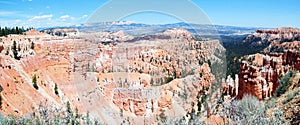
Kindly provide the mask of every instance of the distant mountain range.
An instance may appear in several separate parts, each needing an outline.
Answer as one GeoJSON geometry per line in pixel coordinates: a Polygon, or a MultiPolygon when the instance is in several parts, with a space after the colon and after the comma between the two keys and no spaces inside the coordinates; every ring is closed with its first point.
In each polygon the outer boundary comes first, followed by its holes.
{"type": "MultiPolygon", "coordinates": [[[[56,28],[75,28],[79,29],[80,32],[115,32],[121,30],[122,30],[126,33],[134,36],[138,36],[146,34],[152,34],[163,31],[169,28],[182,28],[186,29],[194,35],[207,36],[217,36],[238,35],[243,35],[250,34],[254,33],[256,29],[266,29],[268,28],[254,27],[245,27],[229,26],[221,25],[199,24],[190,24],[182,22],[180,23],[169,24],[153,25],[137,23],[115,23],[111,22],[109,23],[105,23],[87,24],[83,24],[74,26],[66,27],[53,27],[56,28]]],[[[38,30],[42,30],[44,29],[40,29],[38,30]]]]}

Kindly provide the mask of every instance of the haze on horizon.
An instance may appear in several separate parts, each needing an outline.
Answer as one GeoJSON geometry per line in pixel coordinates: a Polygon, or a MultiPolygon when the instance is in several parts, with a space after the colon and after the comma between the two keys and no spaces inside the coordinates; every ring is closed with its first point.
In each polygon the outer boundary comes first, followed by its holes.
{"type": "MultiPolygon", "coordinates": [[[[300,28],[300,18],[298,15],[300,11],[299,5],[300,1],[296,0],[285,0],[287,1],[279,0],[275,1],[263,0],[255,0],[247,1],[233,0],[229,2],[225,0],[211,1],[213,0],[189,0],[194,4],[200,8],[208,17],[214,25],[225,25],[247,27],[264,27],[271,28],[291,26],[300,28]]],[[[0,0],[0,27],[8,26],[10,27],[17,26],[32,27],[39,28],[44,27],[69,26],[83,24],[91,17],[93,13],[106,4],[111,1],[107,0],[91,1],[87,2],[82,0],[47,1],[36,0],[0,0]]],[[[140,13],[138,14],[125,17],[120,21],[130,21],[147,24],[166,24],[182,22],[183,21],[170,15],[155,13],[140,13]]],[[[187,15],[193,16],[193,13],[187,13],[187,15]]],[[[137,6],[133,2],[131,6],[137,6]]],[[[176,6],[180,11],[180,5],[176,6]]],[[[112,0],[116,2],[121,0],[112,0]]],[[[119,8],[116,7],[111,10],[117,9],[119,8]]],[[[109,16],[108,12],[107,16],[109,16]]]]}

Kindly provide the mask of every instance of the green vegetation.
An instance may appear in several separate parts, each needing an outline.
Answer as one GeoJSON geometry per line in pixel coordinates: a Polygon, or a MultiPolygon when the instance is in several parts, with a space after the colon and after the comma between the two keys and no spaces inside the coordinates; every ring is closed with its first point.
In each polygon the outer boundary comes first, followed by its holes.
{"type": "Polygon", "coordinates": [[[225,111],[225,114],[227,118],[230,116],[231,116],[229,123],[244,124],[284,124],[288,122],[283,116],[283,113],[279,109],[275,110],[274,114],[270,117],[266,115],[266,112],[269,107],[266,102],[260,102],[256,97],[248,95],[245,95],[242,100],[234,101],[232,103],[228,108],[227,115],[225,111]]]}
{"type": "Polygon", "coordinates": [[[197,106],[198,114],[199,117],[201,110],[202,106],[202,102],[198,100],[197,106]]]}
{"type": "Polygon", "coordinates": [[[15,59],[19,60],[17,46],[16,41],[13,41],[12,49],[13,55],[15,59]]]}
{"type": "Polygon", "coordinates": [[[26,31],[31,29],[33,28],[29,28],[25,29],[22,27],[23,28],[15,27],[11,28],[5,27],[4,28],[0,27],[0,36],[6,36],[10,34],[21,34],[26,31]]]}
{"type": "Polygon", "coordinates": [[[276,96],[278,97],[285,93],[290,85],[292,81],[291,82],[291,78],[296,74],[296,71],[292,70],[291,70],[287,72],[284,76],[279,79],[279,82],[280,84],[276,91],[276,96]]]}
{"type": "Polygon", "coordinates": [[[31,44],[30,48],[33,49],[34,49],[35,44],[33,43],[35,42],[31,42],[31,44]]]}
{"type": "Polygon", "coordinates": [[[264,105],[260,104],[259,100],[255,97],[249,95],[245,95],[242,100],[233,102],[233,106],[231,108],[231,115],[232,115],[234,120],[237,121],[238,121],[239,124],[251,124],[264,123],[264,118],[263,120],[264,114],[264,105]]]}
{"type": "Polygon", "coordinates": [[[209,66],[210,68],[212,64],[211,65],[211,60],[207,60],[209,61],[207,62],[209,66]]]}
{"type": "MultiPolygon", "coordinates": [[[[95,72],[96,71],[95,66],[95,64],[90,65],[90,62],[88,62],[88,64],[86,66],[86,71],[89,72],[95,72]]],[[[75,68],[74,67],[74,69],[75,69],[75,68]]]]}
{"type": "Polygon", "coordinates": [[[175,78],[171,77],[166,77],[165,80],[166,78],[166,83],[172,82],[171,81],[175,78]]]}
{"type": "Polygon", "coordinates": [[[196,110],[198,110],[198,114],[197,114],[199,117],[201,110],[202,112],[202,105],[205,104],[207,99],[207,95],[205,94],[201,96],[201,100],[199,95],[198,97],[197,95],[197,101],[198,99],[197,105],[198,109],[196,110]]]}
{"type": "Polygon", "coordinates": [[[36,74],[34,74],[34,77],[33,75],[32,79],[33,86],[37,91],[39,88],[37,84],[37,81],[36,74]]]}
{"type": "MultiPolygon", "coordinates": [[[[276,104],[276,100],[274,99],[267,100],[263,102],[260,102],[256,97],[249,95],[245,95],[243,99],[241,100],[235,100],[231,103],[225,103],[221,104],[222,109],[221,107],[216,113],[221,117],[222,117],[225,123],[223,124],[227,124],[232,125],[230,124],[247,125],[258,124],[275,125],[288,124],[289,122],[290,121],[286,120],[282,111],[276,108],[272,114],[266,114],[267,110],[271,108],[274,108],[276,104]]],[[[192,124],[210,124],[200,120],[198,119],[203,118],[203,114],[198,114],[197,117],[192,109],[192,112],[188,113],[187,114],[187,115],[181,118],[177,119],[169,119],[164,123],[175,124],[185,125],[192,124]]],[[[205,103],[206,97],[204,96],[203,95],[201,99],[199,96],[199,100],[203,100],[205,103]]],[[[198,103],[198,105],[202,105],[200,104],[198,103]]],[[[198,101],[201,102],[203,101],[198,101]]]]}
{"type": "Polygon", "coordinates": [[[43,106],[41,102],[40,105],[36,108],[32,107],[32,111],[26,115],[23,115],[25,116],[19,118],[12,115],[2,116],[4,115],[0,114],[0,125],[78,125],[82,124],[91,125],[101,125],[101,122],[98,121],[91,118],[90,117],[88,112],[87,111],[86,115],[80,114],[79,115],[78,110],[76,107],[75,112],[76,113],[70,112],[68,112],[68,106],[66,109],[60,108],[55,108],[49,105],[47,106],[43,106]]]}
{"type": "Polygon", "coordinates": [[[165,124],[167,121],[167,116],[165,112],[166,112],[163,108],[160,114],[159,113],[159,117],[161,121],[161,122],[165,124]]]}
{"type": "Polygon", "coordinates": [[[286,95],[283,101],[281,102],[284,104],[288,103],[295,98],[296,99],[300,97],[300,88],[295,88],[297,89],[290,90],[285,93],[288,93],[284,95],[286,95]]]}
{"type": "Polygon", "coordinates": [[[151,86],[154,86],[154,81],[152,77],[151,78],[150,82],[151,86]]]}
{"type": "Polygon", "coordinates": [[[69,101],[68,100],[66,104],[67,112],[70,113],[72,112],[71,109],[69,101]]]}
{"type": "Polygon", "coordinates": [[[58,89],[58,87],[56,83],[55,84],[54,90],[55,94],[59,96],[58,89]]]}
{"type": "MultiPolygon", "coordinates": [[[[240,63],[237,59],[238,59],[246,55],[249,55],[257,53],[261,51],[268,46],[268,43],[266,43],[262,45],[252,46],[251,43],[247,42],[243,42],[244,38],[245,40],[246,35],[242,36],[222,36],[223,45],[226,49],[227,70],[226,76],[230,75],[233,76],[239,73],[240,63]]],[[[256,41],[255,39],[254,41],[256,41]]]]}
{"type": "Polygon", "coordinates": [[[202,77],[204,75],[201,73],[199,73],[199,76],[202,77]]]}
{"type": "Polygon", "coordinates": [[[286,97],[283,101],[284,105],[285,104],[289,102],[295,97],[295,93],[293,92],[289,92],[286,97]]]}

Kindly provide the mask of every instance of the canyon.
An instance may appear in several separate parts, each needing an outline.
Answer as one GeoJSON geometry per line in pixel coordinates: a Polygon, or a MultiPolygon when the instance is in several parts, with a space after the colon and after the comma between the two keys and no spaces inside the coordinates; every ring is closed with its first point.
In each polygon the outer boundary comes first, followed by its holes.
{"type": "MultiPolygon", "coordinates": [[[[225,50],[218,40],[209,40],[197,41],[186,29],[174,28],[152,35],[140,37],[135,37],[128,35],[122,31],[115,32],[81,33],[74,29],[50,30],[43,33],[33,29],[21,35],[10,35],[0,38],[0,46],[1,50],[0,63],[1,68],[0,73],[0,81],[2,104],[0,112],[5,115],[12,114],[19,116],[23,116],[33,111],[40,105],[45,105],[57,109],[64,109],[69,104],[72,110],[76,110],[80,113],[84,113],[89,112],[90,117],[98,119],[104,123],[116,124],[127,120],[134,124],[151,124],[159,122],[166,115],[169,119],[189,117],[185,115],[192,112],[206,113],[201,120],[206,121],[211,115],[211,111],[214,107],[216,102],[217,96],[220,95],[220,90],[212,90],[210,86],[219,86],[216,81],[218,78],[212,73],[211,64],[223,63],[222,57],[220,57],[225,50]],[[199,104],[199,99],[205,96],[208,98],[207,103],[199,104]],[[34,88],[34,83],[38,86],[34,88]]],[[[219,116],[212,116],[216,118],[219,116]]]]}
{"type": "MultiPolygon", "coordinates": [[[[12,114],[18,117],[25,116],[36,110],[42,105],[49,109],[66,110],[71,110],[81,114],[87,113],[92,119],[96,119],[105,124],[117,124],[121,123],[132,124],[154,124],[181,121],[185,119],[185,123],[195,120],[195,123],[200,122],[208,124],[221,124],[227,122],[229,118],[220,117],[219,111],[223,110],[221,105],[229,104],[242,99],[247,95],[252,95],[261,101],[267,101],[276,96],[276,92],[282,83],[281,79],[291,70],[300,71],[299,30],[292,28],[280,28],[272,30],[258,30],[253,34],[247,36],[241,43],[249,45],[249,49],[260,48],[260,52],[243,56],[239,58],[234,58],[239,64],[239,73],[232,76],[225,76],[226,70],[232,67],[226,67],[225,49],[219,41],[192,35],[189,31],[181,28],[170,28],[154,34],[135,36],[127,34],[121,30],[114,32],[81,32],[75,29],[60,28],[62,29],[51,29],[40,32],[34,29],[28,31],[20,35],[11,35],[0,37],[0,72],[1,114],[7,115],[12,114]]],[[[299,88],[299,80],[296,74],[293,78],[293,88],[299,88]]],[[[290,114],[286,114],[292,118],[297,119],[290,114]]],[[[287,104],[290,106],[295,104],[287,104]]]]}

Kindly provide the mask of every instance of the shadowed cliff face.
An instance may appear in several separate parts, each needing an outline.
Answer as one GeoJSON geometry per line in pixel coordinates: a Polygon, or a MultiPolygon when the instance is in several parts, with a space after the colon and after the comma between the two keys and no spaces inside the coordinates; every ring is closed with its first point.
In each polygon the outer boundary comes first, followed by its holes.
{"type": "MultiPolygon", "coordinates": [[[[6,37],[1,37],[1,42],[3,47],[0,53],[0,77],[0,83],[3,90],[1,93],[3,99],[1,111],[2,114],[14,114],[17,116],[22,116],[30,112],[41,103],[50,105],[53,107],[62,108],[66,108],[66,102],[69,101],[72,109],[77,108],[80,113],[84,113],[88,111],[93,118],[99,119],[105,123],[113,121],[120,124],[125,118],[130,117],[132,122],[137,123],[141,123],[141,117],[147,120],[149,124],[158,122],[161,118],[159,114],[164,113],[171,118],[183,117],[186,113],[197,111],[197,105],[198,101],[201,96],[212,96],[217,90],[213,91],[209,88],[215,83],[216,79],[211,70],[211,64],[222,62],[222,58],[215,54],[225,50],[218,41],[213,40],[199,41],[194,40],[192,35],[187,31],[183,29],[170,29],[156,36],[166,36],[162,38],[153,36],[150,39],[134,40],[134,37],[127,35],[122,31],[114,33],[80,34],[81,33],[63,36],[55,36],[49,35],[32,30],[23,35],[13,35],[6,37]],[[13,59],[14,53],[12,50],[13,42],[16,41],[17,53],[19,60],[13,59]],[[32,87],[35,82],[39,88],[32,87]],[[32,79],[36,75],[36,80],[32,79]],[[130,40],[132,42],[123,42],[130,40]]],[[[214,98],[206,106],[198,105],[205,109],[197,112],[206,112],[210,116],[209,109],[214,107],[214,98]]]]}

